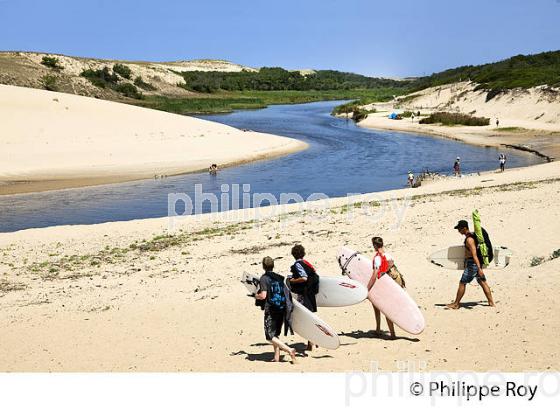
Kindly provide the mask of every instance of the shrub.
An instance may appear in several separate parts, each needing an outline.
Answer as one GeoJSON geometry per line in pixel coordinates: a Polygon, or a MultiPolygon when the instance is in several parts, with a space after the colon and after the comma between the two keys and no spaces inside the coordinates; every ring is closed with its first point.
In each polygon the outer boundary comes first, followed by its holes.
{"type": "Polygon", "coordinates": [[[443,112],[438,112],[432,114],[429,116],[420,120],[420,124],[429,124],[440,123],[443,125],[455,125],[478,126],[484,126],[490,124],[490,119],[485,117],[476,117],[466,114],[443,112]]]}
{"type": "Polygon", "coordinates": [[[42,59],[41,64],[52,69],[58,70],[62,70],[64,68],[59,62],[58,58],[54,57],[47,56],[43,56],[42,59]]]}
{"type": "Polygon", "coordinates": [[[46,75],[42,77],[42,82],[43,86],[46,90],[53,91],[58,91],[57,78],[54,76],[50,75],[46,75]]]}
{"type": "Polygon", "coordinates": [[[118,76],[115,74],[110,72],[109,68],[105,66],[103,69],[99,70],[88,69],[83,71],[80,75],[86,78],[93,84],[97,86],[102,88],[111,87],[117,84],[119,80],[118,76]]]}
{"type": "Polygon", "coordinates": [[[545,261],[545,258],[543,257],[533,257],[530,263],[530,266],[533,267],[537,266],[541,264],[545,261]]]}
{"type": "Polygon", "coordinates": [[[493,89],[489,90],[486,96],[486,100],[484,101],[488,102],[492,99],[500,94],[505,92],[506,90],[499,88],[495,88],[497,89],[493,89]]]}
{"type": "Polygon", "coordinates": [[[143,96],[141,92],[139,92],[136,86],[130,83],[122,83],[113,88],[117,91],[127,97],[137,99],[142,99],[143,96]]]}
{"type": "Polygon", "coordinates": [[[122,77],[126,79],[131,79],[131,75],[132,73],[131,69],[127,66],[119,63],[113,65],[113,72],[118,74],[122,77]]]}
{"type": "Polygon", "coordinates": [[[142,78],[141,76],[137,76],[134,81],[134,84],[138,87],[143,89],[147,91],[152,91],[156,90],[156,87],[155,87],[149,83],[145,82],[142,78]]]}
{"type": "Polygon", "coordinates": [[[405,111],[401,114],[401,117],[405,118],[409,118],[413,116],[411,115],[415,115],[416,117],[416,113],[414,113],[411,111],[407,111],[409,110],[405,111]]]}

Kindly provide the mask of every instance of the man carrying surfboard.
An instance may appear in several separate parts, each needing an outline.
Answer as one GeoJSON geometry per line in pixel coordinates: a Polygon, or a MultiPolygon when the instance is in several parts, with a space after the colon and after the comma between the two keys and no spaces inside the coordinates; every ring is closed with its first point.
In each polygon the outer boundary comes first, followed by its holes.
{"type": "Polygon", "coordinates": [[[260,279],[259,289],[255,295],[256,301],[264,301],[264,324],[265,338],[273,344],[274,348],[274,357],[273,361],[280,362],[280,350],[289,353],[292,364],[296,362],[295,355],[296,351],[288,346],[279,339],[283,324],[289,327],[290,317],[293,307],[290,293],[284,284],[284,277],[274,272],[274,260],[270,257],[265,257],[262,262],[262,267],[265,272],[260,279]]]}
{"type": "MultiPolygon", "coordinates": [[[[290,267],[291,274],[288,278],[291,291],[297,294],[298,301],[311,312],[317,312],[316,296],[319,289],[319,278],[314,267],[309,262],[304,259],[305,255],[305,249],[302,245],[298,244],[292,247],[291,253],[295,260],[294,264],[290,267]]],[[[306,350],[311,351],[314,345],[309,340],[306,350]]]]}
{"type": "Polygon", "coordinates": [[[472,281],[475,278],[482,288],[487,299],[489,306],[494,307],[495,305],[493,299],[492,294],[483,271],[482,262],[481,258],[478,252],[479,244],[479,240],[475,234],[470,232],[468,222],[465,220],[460,220],[454,228],[461,234],[465,236],[464,247],[465,245],[465,268],[461,277],[455,301],[453,303],[446,305],[447,308],[452,309],[458,309],[460,306],[460,302],[465,293],[466,285],[472,281]]]}

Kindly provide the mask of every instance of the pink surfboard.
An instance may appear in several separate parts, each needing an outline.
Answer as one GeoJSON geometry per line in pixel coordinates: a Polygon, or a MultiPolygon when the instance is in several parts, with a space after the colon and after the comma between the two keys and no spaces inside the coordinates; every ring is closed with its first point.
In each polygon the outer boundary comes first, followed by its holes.
{"type": "MultiPolygon", "coordinates": [[[[416,303],[407,292],[400,287],[392,278],[387,275],[383,275],[377,280],[368,294],[368,298],[374,306],[378,308],[381,312],[395,324],[406,332],[413,334],[419,334],[425,329],[425,320],[416,303]]],[[[344,274],[353,279],[358,281],[367,286],[373,271],[372,260],[362,255],[347,247],[342,247],[338,253],[338,260],[344,274]]]]}

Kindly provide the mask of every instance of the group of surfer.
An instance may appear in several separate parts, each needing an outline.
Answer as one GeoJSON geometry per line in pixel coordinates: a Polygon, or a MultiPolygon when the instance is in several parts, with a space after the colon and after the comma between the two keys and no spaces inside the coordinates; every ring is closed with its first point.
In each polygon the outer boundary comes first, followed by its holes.
{"type": "MultiPolygon", "coordinates": [[[[290,274],[285,282],[283,276],[274,272],[274,260],[268,256],[263,259],[262,266],[264,273],[260,279],[258,290],[255,295],[256,302],[264,311],[264,327],[265,337],[274,347],[274,361],[280,361],[280,351],[284,351],[290,355],[292,361],[295,361],[295,351],[279,339],[283,326],[285,336],[291,329],[291,314],[293,309],[292,292],[296,295],[297,301],[311,312],[317,312],[316,296],[319,290],[319,283],[320,279],[314,266],[305,259],[305,250],[302,245],[298,244],[292,248],[291,253],[295,260],[290,269],[290,274]]],[[[372,237],[372,244],[376,252],[373,261],[373,270],[371,278],[367,286],[368,292],[373,287],[377,279],[386,273],[402,287],[405,288],[405,282],[403,277],[397,269],[392,256],[385,251],[382,237],[372,237]]],[[[374,306],[376,322],[376,333],[381,334],[381,312],[374,306]]],[[[386,319],[392,340],[396,338],[394,324],[387,317],[386,319]]],[[[309,340],[305,351],[312,351],[313,343],[309,340]]]]}
{"type": "MultiPolygon", "coordinates": [[[[262,260],[263,275],[261,276],[258,289],[255,295],[256,302],[264,311],[264,331],[266,340],[272,343],[274,350],[274,356],[273,361],[280,361],[280,351],[286,352],[294,364],[296,360],[296,350],[290,347],[279,339],[283,326],[285,336],[291,329],[291,316],[293,309],[292,292],[296,295],[297,301],[311,312],[317,312],[317,304],[315,298],[319,290],[320,279],[314,266],[305,259],[305,250],[302,245],[298,244],[292,248],[291,253],[295,260],[290,269],[290,274],[285,282],[284,277],[274,272],[274,260],[268,256],[262,260]]],[[[454,302],[445,306],[450,309],[458,309],[466,289],[466,285],[476,279],[483,291],[488,301],[489,306],[495,306],[492,295],[483,270],[484,257],[481,251],[480,240],[476,233],[470,232],[468,221],[460,220],[454,228],[465,237],[464,243],[465,251],[465,267],[460,279],[458,291],[454,302]]],[[[400,287],[405,288],[405,279],[396,267],[392,255],[385,251],[384,243],[382,238],[376,236],[371,239],[375,251],[372,274],[367,286],[368,292],[372,289],[376,282],[383,275],[389,275],[400,287]]],[[[381,313],[377,307],[372,304],[375,312],[376,326],[375,334],[381,334],[381,313]]],[[[391,340],[396,338],[394,324],[390,319],[386,318],[391,340]]],[[[312,351],[313,343],[309,340],[305,351],[312,351]]],[[[487,233],[482,229],[484,236],[484,241],[488,240],[491,249],[487,233]]]]}

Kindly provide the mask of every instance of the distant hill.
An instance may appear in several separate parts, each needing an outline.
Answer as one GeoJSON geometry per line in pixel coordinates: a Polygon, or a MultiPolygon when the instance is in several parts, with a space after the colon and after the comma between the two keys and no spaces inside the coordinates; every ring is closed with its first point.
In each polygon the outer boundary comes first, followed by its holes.
{"type": "Polygon", "coordinates": [[[180,73],[188,71],[220,71],[224,72],[255,71],[253,68],[221,60],[203,60],[164,62],[160,63],[152,62],[108,60],[67,56],[47,53],[24,52],[0,52],[0,83],[26,87],[49,89],[69,93],[114,100],[128,97],[116,88],[117,82],[122,90],[132,90],[133,85],[138,91],[148,95],[160,95],[176,97],[189,96],[190,92],[176,85],[185,81],[180,73]],[[95,76],[100,77],[105,76],[107,81],[95,81],[95,76]],[[115,64],[122,69],[120,74],[114,72],[115,64]],[[111,87],[111,78],[106,76],[116,75],[113,79],[116,87],[111,87]],[[84,77],[84,72],[99,73],[84,77]]]}
{"type": "Polygon", "coordinates": [[[411,91],[416,91],[430,87],[467,81],[477,84],[477,89],[497,92],[504,90],[518,88],[529,88],[537,86],[546,85],[553,87],[560,87],[560,51],[551,51],[530,55],[519,55],[497,62],[480,65],[471,65],[454,68],[416,79],[411,86],[411,91]]]}
{"type": "MultiPolygon", "coordinates": [[[[271,102],[282,103],[316,101],[322,99],[345,99],[349,97],[348,90],[370,90],[376,95],[377,90],[383,89],[383,97],[399,93],[409,82],[377,78],[331,70],[288,70],[278,67],[264,67],[258,69],[221,60],[203,60],[160,62],[128,61],[96,59],[34,52],[0,52],[0,84],[44,89],[136,104],[176,112],[211,112],[215,110],[230,110],[240,106],[256,108],[271,102]],[[269,91],[292,93],[283,95],[277,95],[271,100],[255,93],[269,91]],[[232,99],[231,103],[223,105],[223,99],[232,99]],[[295,94],[306,91],[307,96],[295,94]]],[[[357,91],[350,95],[362,95],[357,91]]]]}

